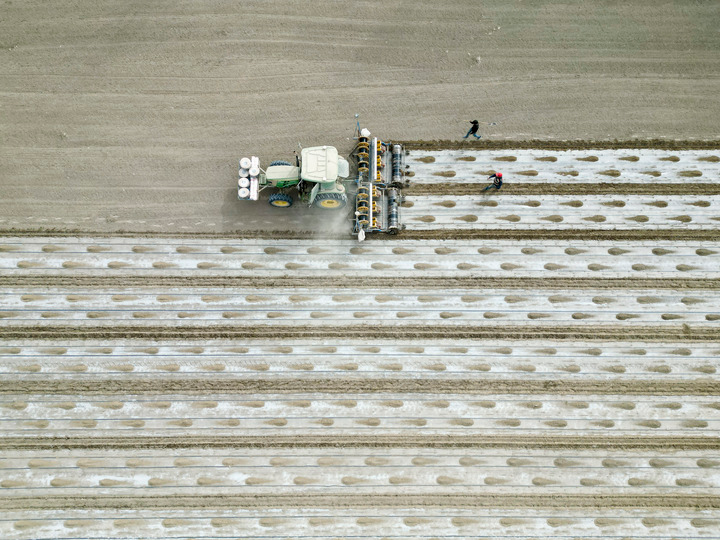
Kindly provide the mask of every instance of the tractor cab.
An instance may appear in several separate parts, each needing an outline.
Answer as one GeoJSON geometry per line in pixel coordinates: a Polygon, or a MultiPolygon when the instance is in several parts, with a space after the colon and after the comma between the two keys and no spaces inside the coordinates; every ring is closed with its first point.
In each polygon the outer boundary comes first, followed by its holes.
{"type": "Polygon", "coordinates": [[[338,178],[347,178],[349,175],[349,164],[345,159],[338,155],[337,148],[330,146],[320,146],[316,147],[306,148],[301,151],[301,164],[302,164],[300,176],[303,181],[317,183],[328,184],[337,182],[338,178]]]}
{"type": "Polygon", "coordinates": [[[345,193],[345,187],[338,181],[349,176],[349,164],[345,159],[338,155],[337,148],[330,146],[319,146],[302,149],[301,154],[301,170],[300,175],[301,183],[315,184],[310,190],[308,204],[327,209],[341,208],[345,206],[347,199],[345,193]]]}

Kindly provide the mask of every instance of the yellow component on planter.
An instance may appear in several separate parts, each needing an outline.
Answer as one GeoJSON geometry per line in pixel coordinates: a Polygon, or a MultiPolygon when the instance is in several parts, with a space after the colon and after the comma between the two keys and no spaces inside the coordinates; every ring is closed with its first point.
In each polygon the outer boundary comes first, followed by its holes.
{"type": "Polygon", "coordinates": [[[324,208],[336,208],[340,206],[341,205],[341,201],[334,199],[325,199],[321,201],[320,201],[319,205],[324,208]]]}

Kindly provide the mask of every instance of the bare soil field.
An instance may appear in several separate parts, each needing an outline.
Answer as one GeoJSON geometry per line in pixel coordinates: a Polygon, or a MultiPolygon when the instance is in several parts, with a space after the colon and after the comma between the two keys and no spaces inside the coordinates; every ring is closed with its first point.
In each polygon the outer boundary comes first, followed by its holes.
{"type": "Polygon", "coordinates": [[[355,112],[366,127],[387,140],[462,140],[471,119],[478,118],[484,138],[500,142],[508,140],[718,139],[720,42],[716,27],[720,9],[716,2],[635,1],[630,3],[518,1],[379,2],[321,1],[177,2],[41,1],[3,2],[0,25],[0,229],[66,229],[88,231],[224,232],[248,230],[334,230],[319,215],[309,216],[299,208],[270,213],[263,205],[240,205],[234,196],[237,158],[254,153],[263,159],[290,158],[297,145],[334,144],[343,152],[350,151],[355,112]]]}

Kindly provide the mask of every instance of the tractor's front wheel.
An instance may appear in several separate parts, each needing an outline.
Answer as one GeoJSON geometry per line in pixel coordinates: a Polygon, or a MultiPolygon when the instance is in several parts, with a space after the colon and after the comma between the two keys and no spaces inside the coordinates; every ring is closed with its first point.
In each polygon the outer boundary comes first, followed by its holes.
{"type": "Polygon", "coordinates": [[[293,200],[291,196],[284,193],[275,193],[269,196],[269,204],[275,207],[282,208],[287,208],[293,205],[293,200]]]}
{"type": "Polygon", "coordinates": [[[347,198],[345,194],[339,193],[325,193],[323,194],[318,194],[315,199],[314,204],[316,207],[330,210],[335,209],[340,209],[346,206],[347,202],[347,198]]]}

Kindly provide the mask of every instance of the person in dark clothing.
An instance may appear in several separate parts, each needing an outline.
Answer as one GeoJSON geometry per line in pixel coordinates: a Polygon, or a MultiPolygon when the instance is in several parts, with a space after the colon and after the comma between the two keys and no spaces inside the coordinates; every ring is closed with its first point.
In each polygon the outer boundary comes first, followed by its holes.
{"type": "Polygon", "coordinates": [[[476,120],[474,120],[469,123],[473,124],[467,133],[463,138],[467,138],[471,135],[473,135],[476,139],[480,139],[482,137],[476,134],[479,128],[479,122],[476,120]]]}
{"type": "Polygon", "coordinates": [[[488,190],[494,188],[498,190],[502,187],[503,183],[502,178],[502,173],[498,172],[499,173],[495,173],[488,178],[488,180],[493,180],[493,183],[486,187],[482,190],[483,192],[488,190]]]}

